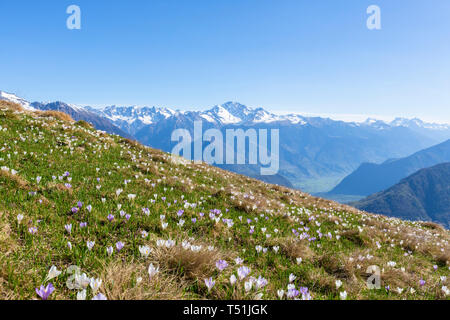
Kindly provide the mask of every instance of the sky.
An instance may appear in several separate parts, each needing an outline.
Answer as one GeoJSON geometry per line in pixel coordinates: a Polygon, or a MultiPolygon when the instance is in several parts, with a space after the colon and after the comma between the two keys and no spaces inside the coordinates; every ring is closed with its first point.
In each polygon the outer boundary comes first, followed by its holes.
{"type": "Polygon", "coordinates": [[[135,105],[162,106],[185,110],[202,110],[227,101],[236,101],[254,107],[263,107],[275,113],[325,114],[337,117],[376,116],[380,118],[417,117],[429,121],[450,123],[450,1],[446,0],[339,0],[119,0],[109,1],[93,0],[49,1],[14,0],[0,2],[0,90],[10,92],[32,101],[62,101],[75,104],[97,106],[114,105],[135,105]],[[70,30],[66,27],[67,7],[73,4],[81,8],[81,30],[70,30]],[[381,30],[369,30],[365,24],[369,16],[366,11],[369,5],[378,5],[381,10],[381,30]]]}

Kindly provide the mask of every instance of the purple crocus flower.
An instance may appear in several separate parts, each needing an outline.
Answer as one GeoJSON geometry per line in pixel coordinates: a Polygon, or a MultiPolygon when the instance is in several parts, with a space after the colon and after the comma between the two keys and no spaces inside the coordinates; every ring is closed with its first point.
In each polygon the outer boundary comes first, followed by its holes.
{"type": "Polygon", "coordinates": [[[126,220],[128,221],[131,217],[131,215],[130,214],[126,214],[125,217],[126,220]]]}
{"type": "Polygon", "coordinates": [[[114,215],[110,214],[109,214],[107,218],[111,223],[114,219],[114,215]]]}
{"type": "Polygon", "coordinates": [[[424,286],[426,282],[422,279],[419,281],[420,286],[424,286]]]}
{"type": "Polygon", "coordinates": [[[92,298],[92,300],[107,300],[106,295],[105,297],[102,293],[98,293],[97,295],[92,298]]]}
{"type": "Polygon", "coordinates": [[[78,208],[80,208],[81,209],[83,205],[84,204],[80,201],[78,201],[77,204],[78,208]]]}
{"type": "Polygon", "coordinates": [[[191,220],[194,224],[195,222],[196,224],[197,220],[196,218],[192,218],[191,220]]]}
{"type": "Polygon", "coordinates": [[[228,267],[228,263],[224,260],[218,260],[216,263],[216,267],[221,271],[222,271],[226,268],[228,267]]]}
{"type": "Polygon", "coordinates": [[[89,205],[85,208],[89,211],[87,212],[91,212],[92,208],[92,207],[93,206],[89,205]]]}
{"type": "Polygon", "coordinates": [[[75,214],[79,211],[79,208],[77,207],[73,207],[71,210],[72,213],[75,214]]]}
{"type": "Polygon", "coordinates": [[[301,293],[299,291],[294,288],[290,288],[287,292],[286,296],[288,296],[286,297],[292,299],[296,297],[301,293]]]}
{"type": "Polygon", "coordinates": [[[80,224],[80,228],[84,228],[87,227],[87,222],[81,222],[80,224]]]}
{"type": "Polygon", "coordinates": [[[121,251],[121,250],[124,246],[123,242],[119,241],[116,243],[116,245],[117,251],[121,251]]]}
{"type": "Polygon", "coordinates": [[[184,211],[185,210],[180,210],[177,212],[177,216],[180,217],[183,215],[184,211]]]}
{"type": "Polygon", "coordinates": [[[38,296],[40,296],[42,300],[47,300],[50,295],[55,289],[51,282],[45,287],[42,285],[38,288],[35,289],[38,296]]]}

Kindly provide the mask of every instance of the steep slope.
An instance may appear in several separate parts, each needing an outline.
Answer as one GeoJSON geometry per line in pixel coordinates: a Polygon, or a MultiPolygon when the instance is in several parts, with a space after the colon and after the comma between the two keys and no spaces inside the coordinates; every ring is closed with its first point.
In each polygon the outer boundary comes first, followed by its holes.
{"type": "Polygon", "coordinates": [[[366,196],[383,190],[397,183],[402,179],[419,170],[428,167],[441,163],[450,161],[450,140],[429,148],[415,153],[405,158],[399,159],[393,159],[381,164],[368,163],[364,163],[355,171],[345,178],[328,194],[351,195],[361,195],[366,196]]]}
{"type": "Polygon", "coordinates": [[[370,196],[358,202],[351,204],[362,210],[410,220],[416,220],[433,221],[442,224],[450,229],[450,163],[444,163],[429,168],[423,169],[404,179],[392,187],[382,192],[370,196]]]}
{"type": "Polygon", "coordinates": [[[345,290],[349,299],[446,299],[450,260],[449,232],[433,224],[405,221],[361,212],[353,208],[310,196],[302,192],[268,184],[200,163],[193,163],[141,145],[126,139],[97,131],[84,122],[73,122],[67,115],[53,111],[28,112],[13,104],[0,101],[0,296],[5,299],[33,299],[37,297],[35,288],[51,283],[55,288],[49,299],[75,299],[83,296],[83,288],[88,300],[99,293],[110,299],[279,299],[338,299],[345,290]],[[365,272],[370,265],[380,266],[382,286],[376,290],[368,290],[365,282],[368,276],[365,272]],[[90,290],[89,280],[98,285],[97,292],[90,290]]]}

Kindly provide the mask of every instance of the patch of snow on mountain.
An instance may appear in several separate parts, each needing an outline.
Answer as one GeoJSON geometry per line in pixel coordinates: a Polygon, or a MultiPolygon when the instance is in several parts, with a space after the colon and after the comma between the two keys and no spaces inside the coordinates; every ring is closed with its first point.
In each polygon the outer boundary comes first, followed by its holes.
{"type": "Polygon", "coordinates": [[[15,103],[20,105],[24,108],[28,110],[34,110],[36,109],[32,107],[29,102],[21,98],[20,98],[13,94],[2,91],[0,91],[0,100],[3,100],[15,103]]]}

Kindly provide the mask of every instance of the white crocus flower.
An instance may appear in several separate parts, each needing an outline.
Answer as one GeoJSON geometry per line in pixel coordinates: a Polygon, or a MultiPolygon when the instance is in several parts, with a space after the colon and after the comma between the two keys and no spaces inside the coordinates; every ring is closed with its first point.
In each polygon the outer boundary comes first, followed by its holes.
{"type": "Polygon", "coordinates": [[[159,271],[159,267],[156,267],[152,264],[150,264],[148,270],[148,272],[150,279],[156,275],[159,271]]]}
{"type": "Polygon", "coordinates": [[[56,266],[53,265],[50,269],[45,281],[48,281],[59,276],[61,273],[61,271],[57,270],[56,266]]]}
{"type": "Polygon", "coordinates": [[[94,295],[95,295],[98,290],[100,287],[102,283],[102,281],[101,279],[97,279],[91,278],[90,282],[90,286],[94,295]]]}
{"type": "Polygon", "coordinates": [[[84,290],[78,292],[77,295],[77,300],[86,300],[86,289],[82,289],[84,290]]]}
{"type": "Polygon", "coordinates": [[[147,257],[148,257],[151,252],[151,249],[147,246],[139,246],[139,250],[142,256],[147,257]]]}

